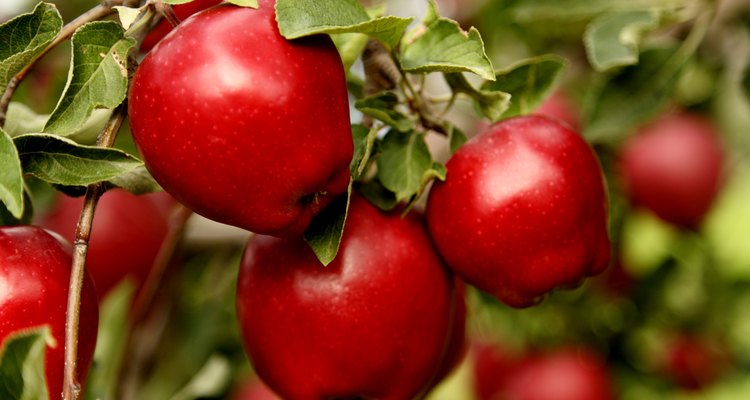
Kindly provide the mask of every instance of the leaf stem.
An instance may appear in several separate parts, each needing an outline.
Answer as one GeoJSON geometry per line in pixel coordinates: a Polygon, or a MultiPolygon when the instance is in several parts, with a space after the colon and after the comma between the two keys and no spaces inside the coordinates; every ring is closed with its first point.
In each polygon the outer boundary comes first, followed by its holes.
{"type": "MultiPolygon", "coordinates": [[[[81,293],[85,275],[85,263],[95,210],[98,200],[105,190],[103,183],[98,183],[88,186],[76,229],[75,240],[66,316],[65,341],[65,358],[63,396],[63,400],[76,400],[80,398],[81,392],[81,386],[77,376],[78,333],[79,333],[81,293]]],[[[123,102],[115,110],[97,139],[97,145],[103,147],[111,147],[127,113],[127,103],[123,102]]]]}
{"type": "Polygon", "coordinates": [[[102,19],[111,13],[114,6],[120,5],[126,0],[105,0],[105,1],[89,10],[63,26],[61,30],[52,42],[9,81],[6,89],[0,98],[0,127],[4,127],[7,114],[7,110],[14,92],[37,61],[58,45],[69,38],[78,28],[86,23],[102,19]]]}

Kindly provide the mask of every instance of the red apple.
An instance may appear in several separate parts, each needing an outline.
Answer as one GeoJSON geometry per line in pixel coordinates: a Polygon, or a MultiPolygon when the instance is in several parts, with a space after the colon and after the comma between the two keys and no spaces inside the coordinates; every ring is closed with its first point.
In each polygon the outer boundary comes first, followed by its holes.
{"type": "Polygon", "coordinates": [[[333,42],[326,35],[287,41],[278,33],[273,0],[261,0],[257,9],[222,4],[194,15],[179,25],[144,58],[134,77],[129,99],[129,112],[133,136],[149,170],[162,187],[187,207],[208,218],[263,234],[290,236],[303,232],[313,216],[333,199],[347,189],[353,148],[349,119],[349,107],[343,66],[333,42]]]}
{"type": "Polygon", "coordinates": [[[435,378],[432,387],[436,386],[444,379],[462,362],[466,355],[468,349],[466,341],[466,322],[467,308],[465,298],[465,290],[463,282],[459,279],[456,279],[455,299],[452,324],[448,344],[446,351],[435,378]]]}
{"type": "Polygon", "coordinates": [[[528,356],[512,371],[510,375],[504,378],[505,382],[502,388],[493,398],[524,400],[613,400],[615,397],[613,385],[606,365],[598,355],[588,350],[572,349],[558,349],[552,352],[535,354],[528,356]]]}
{"type": "Polygon", "coordinates": [[[611,400],[615,398],[613,384],[605,363],[596,353],[584,348],[560,348],[545,352],[538,352],[519,355],[512,355],[496,345],[480,344],[475,347],[474,379],[475,390],[479,400],[505,399],[522,400],[611,400]]]}
{"type": "Polygon", "coordinates": [[[696,335],[680,333],[676,335],[668,345],[663,359],[659,366],[661,373],[679,387],[689,390],[699,390],[713,383],[728,371],[730,364],[729,351],[721,343],[696,335]]]}
{"type": "MultiPolygon", "coordinates": [[[[32,226],[5,227],[0,227],[0,348],[8,335],[36,327],[48,326],[54,342],[47,345],[44,356],[45,360],[44,370],[49,398],[61,398],[63,385],[65,329],[68,292],[72,261],[70,244],[40,228],[32,226]]],[[[86,274],[82,293],[78,347],[78,380],[83,383],[90,367],[97,338],[98,310],[96,294],[90,276],[86,274]]]]}
{"type": "Polygon", "coordinates": [[[602,272],[608,264],[610,249],[607,228],[607,200],[600,166],[592,150],[578,134],[565,125],[542,116],[528,116],[509,119],[494,125],[462,146],[447,163],[447,179],[434,185],[429,196],[426,212],[429,229],[438,249],[450,267],[468,283],[488,292],[512,307],[524,307],[535,304],[545,294],[555,288],[577,285],[583,278],[602,272]]]}
{"type": "Polygon", "coordinates": [[[383,399],[410,399],[425,391],[435,375],[444,353],[451,328],[451,310],[454,292],[453,278],[436,253],[419,216],[413,212],[402,218],[400,210],[384,214],[358,195],[353,195],[339,254],[329,266],[323,267],[301,237],[282,239],[256,235],[249,241],[240,270],[237,297],[238,316],[245,346],[255,369],[264,382],[284,399],[372,398],[383,399]]]}
{"type": "Polygon", "coordinates": [[[716,129],[711,121],[699,115],[679,112],[665,115],[640,129],[637,135],[630,138],[624,145],[621,152],[620,167],[623,183],[633,202],[650,210],[664,220],[684,228],[697,228],[712,205],[721,186],[724,154],[716,129]]]}
{"type": "MultiPolygon", "coordinates": [[[[168,215],[162,205],[168,201],[169,196],[164,193],[155,193],[147,195],[137,196],[120,189],[113,189],[105,193],[101,198],[96,209],[88,251],[86,265],[93,278],[99,297],[103,299],[109,291],[126,277],[132,278],[139,289],[145,282],[168,231],[168,215]]],[[[62,234],[67,239],[71,241],[75,239],[76,226],[83,203],[83,197],[76,198],[60,195],[50,212],[39,219],[39,225],[62,234]]]]}
{"type": "MultiPolygon", "coordinates": [[[[172,6],[175,16],[181,21],[200,11],[218,4],[223,0],[195,0],[189,3],[181,4],[172,6]]],[[[146,52],[150,51],[153,47],[173,29],[173,26],[165,17],[146,35],[140,47],[141,51],[146,52]]]]}

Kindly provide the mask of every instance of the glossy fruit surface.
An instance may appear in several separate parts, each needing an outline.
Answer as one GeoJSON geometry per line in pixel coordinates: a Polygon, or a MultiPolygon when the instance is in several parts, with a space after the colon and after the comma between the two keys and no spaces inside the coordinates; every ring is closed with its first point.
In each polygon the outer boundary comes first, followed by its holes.
{"type": "MultiPolygon", "coordinates": [[[[54,399],[61,397],[63,384],[65,330],[68,289],[72,261],[70,244],[40,228],[32,226],[23,226],[11,227],[0,227],[0,342],[4,342],[8,335],[31,328],[47,325],[54,340],[54,345],[47,345],[45,352],[45,374],[49,396],[54,399]]],[[[81,301],[78,368],[79,381],[83,382],[90,367],[97,338],[98,310],[96,294],[89,274],[85,278],[81,301]]]]}
{"type": "Polygon", "coordinates": [[[601,169],[593,152],[578,134],[562,124],[542,116],[529,116],[509,119],[496,124],[461,147],[447,163],[447,180],[434,185],[428,199],[426,212],[429,229],[438,249],[450,267],[468,283],[488,292],[511,307],[529,307],[554,288],[576,285],[585,277],[601,272],[608,265],[610,249],[607,228],[607,204],[601,169]]]}
{"type": "MultiPolygon", "coordinates": [[[[180,4],[172,6],[173,11],[178,20],[182,21],[194,14],[209,7],[219,4],[223,0],[195,0],[189,3],[180,4]]],[[[144,52],[150,51],[153,47],[173,29],[173,27],[169,21],[164,17],[146,36],[141,45],[140,50],[144,52]]]]}
{"type": "Polygon", "coordinates": [[[613,384],[605,362],[597,355],[589,350],[581,348],[562,348],[544,352],[528,354],[515,358],[501,352],[497,353],[490,347],[485,346],[480,349],[475,362],[475,383],[479,400],[503,399],[524,400],[612,400],[616,397],[613,384]]]}
{"type": "Polygon", "coordinates": [[[445,350],[450,330],[454,280],[435,252],[419,217],[413,212],[403,219],[399,211],[385,214],[356,194],[352,200],[340,249],[336,259],[326,267],[322,266],[302,238],[281,239],[265,236],[254,236],[250,241],[244,255],[240,272],[237,297],[238,315],[246,349],[259,376],[284,399],[326,399],[343,398],[410,399],[427,389],[436,373],[445,350]]]}
{"type": "Polygon", "coordinates": [[[464,359],[468,350],[466,339],[466,329],[467,307],[465,297],[465,290],[463,282],[459,279],[455,279],[456,283],[455,288],[455,297],[452,326],[445,354],[433,382],[433,387],[437,385],[444,379],[453,372],[464,359]]]}
{"type": "Polygon", "coordinates": [[[274,394],[263,382],[256,378],[251,380],[244,382],[235,390],[231,396],[231,400],[279,400],[279,397],[274,394]]]}
{"type": "Polygon", "coordinates": [[[303,232],[313,215],[347,189],[353,148],[350,126],[348,99],[342,62],[330,38],[319,35],[289,42],[279,35],[272,0],[260,0],[258,9],[221,5],[196,14],[184,21],[147,54],[135,74],[129,100],[129,113],[134,138],[149,170],[162,187],[184,205],[210,219],[264,234],[291,236],[303,232]]]}
{"type": "MultiPolygon", "coordinates": [[[[162,192],[139,196],[120,189],[113,189],[105,193],[101,198],[96,208],[87,257],[87,270],[91,273],[100,299],[105,297],[107,293],[125,277],[131,277],[138,288],[145,282],[168,231],[168,216],[162,204],[171,201],[168,195],[162,192]]],[[[60,195],[52,209],[38,221],[39,225],[59,233],[72,242],[75,237],[76,226],[83,203],[83,197],[76,198],[60,195]]]]}
{"type": "Polygon", "coordinates": [[[724,155],[716,129],[710,121],[702,116],[681,112],[666,115],[644,127],[626,142],[622,149],[620,168],[625,188],[634,203],[650,210],[664,220],[685,228],[696,228],[711,207],[721,186],[723,169],[724,155]]]}

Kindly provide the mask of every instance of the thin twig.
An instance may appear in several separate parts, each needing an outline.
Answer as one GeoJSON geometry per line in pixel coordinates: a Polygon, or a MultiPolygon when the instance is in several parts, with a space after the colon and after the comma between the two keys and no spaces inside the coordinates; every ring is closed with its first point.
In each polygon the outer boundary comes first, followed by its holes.
{"type": "Polygon", "coordinates": [[[5,91],[0,98],[0,127],[4,127],[7,114],[7,110],[14,92],[37,61],[58,45],[72,36],[78,28],[86,23],[102,19],[111,13],[114,6],[122,4],[123,0],[107,0],[91,9],[65,25],[53,40],[41,53],[37,55],[20,71],[9,81],[5,91]]]}

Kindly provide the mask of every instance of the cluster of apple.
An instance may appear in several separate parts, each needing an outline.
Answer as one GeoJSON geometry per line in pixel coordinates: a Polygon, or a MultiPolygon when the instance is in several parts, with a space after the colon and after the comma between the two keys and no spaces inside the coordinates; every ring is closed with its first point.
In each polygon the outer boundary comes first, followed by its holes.
{"type": "Polygon", "coordinates": [[[246,348],[259,376],[283,398],[412,398],[435,384],[439,369],[447,373],[463,352],[464,313],[455,312],[462,302],[454,274],[514,307],[530,306],[555,287],[577,285],[584,277],[602,271],[608,263],[607,207],[602,174],[594,153],[577,133],[557,121],[538,116],[520,117],[499,123],[463,146],[448,163],[448,179],[434,186],[426,207],[426,226],[419,212],[381,211],[354,191],[351,198],[338,256],[324,268],[301,236],[313,217],[348,189],[353,152],[344,74],[336,49],[327,37],[312,37],[287,42],[277,31],[272,1],[261,1],[257,10],[226,6],[214,7],[192,17],[159,43],[140,64],[130,91],[129,110],[134,139],[153,177],[177,200],[206,217],[255,232],[242,259],[237,295],[238,314],[246,348]],[[249,52],[246,43],[264,43],[249,52]]]}
{"type": "MultiPolygon", "coordinates": [[[[144,42],[150,51],[137,70],[129,96],[129,115],[134,139],[153,177],[175,199],[201,215],[254,232],[242,258],[237,293],[237,309],[245,347],[259,376],[282,398],[414,398],[428,392],[460,362],[466,351],[464,281],[512,307],[532,307],[553,289],[575,287],[585,278],[602,272],[610,262],[606,189],[597,157],[572,124],[539,115],[517,117],[494,124],[461,147],[447,163],[447,178],[432,187],[423,213],[401,207],[383,212],[352,188],[338,256],[324,268],[302,236],[315,216],[351,189],[350,165],[354,154],[345,77],[338,52],[329,38],[317,36],[288,41],[278,34],[272,0],[261,0],[257,10],[226,5],[209,9],[184,22],[159,44],[144,42]]],[[[624,186],[634,201],[680,227],[696,228],[711,205],[721,185],[723,154],[709,123],[694,115],[674,113],[655,121],[623,147],[620,163],[624,186]]],[[[0,287],[8,294],[0,309],[0,339],[32,326],[49,325],[51,342],[44,355],[48,393],[61,393],[65,318],[71,250],[62,238],[36,227],[0,227],[0,287]],[[43,313],[27,312],[32,304],[44,304],[43,313]],[[31,297],[29,287],[45,288],[31,297]]],[[[88,273],[82,299],[79,376],[86,377],[96,340],[97,300],[128,275],[142,285],[168,229],[164,215],[172,197],[134,196],[118,189],[105,194],[99,207],[87,263],[88,273]],[[122,251],[135,241],[144,245],[135,251],[122,251]]],[[[482,399],[518,393],[520,398],[559,398],[565,389],[577,385],[594,394],[574,394],[572,398],[609,399],[615,397],[601,360],[581,349],[511,360],[491,369],[491,378],[481,382],[485,350],[477,350],[477,389],[482,399]],[[548,375],[568,386],[536,385],[531,382],[548,375]],[[571,376],[556,376],[563,369],[571,376]]],[[[56,209],[37,223],[72,240],[80,201],[62,197],[56,209]]],[[[174,7],[187,16],[218,1],[195,1],[191,9],[174,7]]],[[[693,384],[692,376],[674,378],[693,384]]]]}

